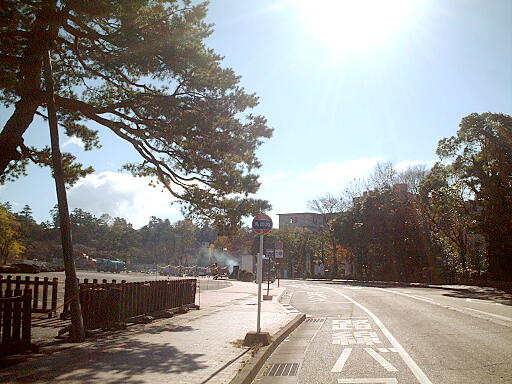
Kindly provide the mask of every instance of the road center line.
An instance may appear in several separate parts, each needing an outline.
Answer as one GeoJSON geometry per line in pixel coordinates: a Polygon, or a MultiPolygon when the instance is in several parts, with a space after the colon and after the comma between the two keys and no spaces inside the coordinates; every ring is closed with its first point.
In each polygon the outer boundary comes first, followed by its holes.
{"type": "Polygon", "coordinates": [[[331,372],[336,373],[342,372],[344,366],[350,355],[352,351],[352,348],[344,348],[340,356],[333,367],[331,371],[331,372]]]}
{"type": "Polygon", "coordinates": [[[508,321],[512,321],[512,318],[507,317],[486,312],[474,309],[468,307],[464,307],[465,309],[473,311],[491,316],[495,317],[502,320],[508,321]]]}
{"type": "Polygon", "coordinates": [[[433,384],[421,369],[410,356],[396,339],[375,314],[368,309],[351,298],[343,293],[333,288],[329,287],[325,287],[344,297],[353,303],[358,307],[368,314],[379,327],[380,329],[390,342],[397,351],[403,360],[417,379],[420,384],[433,384]]]}

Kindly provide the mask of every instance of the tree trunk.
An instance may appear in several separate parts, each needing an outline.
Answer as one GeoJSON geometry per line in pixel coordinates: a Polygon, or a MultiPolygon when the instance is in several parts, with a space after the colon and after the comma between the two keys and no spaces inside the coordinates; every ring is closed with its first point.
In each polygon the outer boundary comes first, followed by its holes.
{"type": "Polygon", "coordinates": [[[52,160],[59,210],[59,220],[65,270],[66,278],[66,286],[70,300],[71,322],[70,336],[72,341],[81,342],[85,340],[85,333],[81,310],[78,285],[75,268],[71,235],[71,228],[62,164],[62,157],[60,151],[56,109],[53,94],[53,87],[52,71],[49,50],[44,59],[45,79],[46,87],[50,97],[48,104],[48,116],[50,129],[52,160]]]}
{"type": "Polygon", "coordinates": [[[26,95],[19,100],[16,104],[15,111],[6,123],[0,135],[0,174],[3,174],[7,169],[9,162],[20,158],[20,154],[17,149],[17,148],[23,144],[23,134],[32,122],[36,111],[40,104],[40,100],[38,96],[30,95],[26,95]]]}

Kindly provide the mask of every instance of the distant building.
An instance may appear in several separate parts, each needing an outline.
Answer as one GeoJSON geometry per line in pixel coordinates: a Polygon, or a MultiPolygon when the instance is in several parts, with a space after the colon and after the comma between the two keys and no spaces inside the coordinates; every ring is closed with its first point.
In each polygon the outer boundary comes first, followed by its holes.
{"type": "Polygon", "coordinates": [[[314,231],[318,230],[324,226],[324,222],[323,215],[318,213],[312,213],[306,212],[304,213],[292,213],[278,214],[279,218],[279,229],[284,229],[285,227],[298,228],[303,228],[308,229],[314,231]]]}

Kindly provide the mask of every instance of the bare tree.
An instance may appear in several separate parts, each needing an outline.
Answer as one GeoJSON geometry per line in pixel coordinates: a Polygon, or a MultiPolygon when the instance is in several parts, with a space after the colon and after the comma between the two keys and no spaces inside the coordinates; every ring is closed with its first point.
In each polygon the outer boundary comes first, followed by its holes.
{"type": "Polygon", "coordinates": [[[398,173],[395,169],[392,162],[388,161],[386,162],[378,162],[375,167],[372,173],[369,175],[367,183],[368,190],[383,190],[387,188],[391,188],[394,184],[398,182],[398,173]]]}
{"type": "Polygon", "coordinates": [[[322,230],[326,236],[331,252],[333,264],[334,277],[338,271],[338,266],[336,241],[332,227],[328,223],[335,218],[337,214],[341,212],[344,207],[344,200],[328,193],[313,200],[308,201],[307,206],[315,212],[321,214],[323,222],[322,230]]]}
{"type": "Polygon", "coordinates": [[[419,193],[419,187],[421,183],[426,177],[428,173],[428,169],[426,165],[422,164],[412,166],[402,171],[398,172],[397,176],[398,182],[408,185],[408,191],[415,194],[419,193]]]}

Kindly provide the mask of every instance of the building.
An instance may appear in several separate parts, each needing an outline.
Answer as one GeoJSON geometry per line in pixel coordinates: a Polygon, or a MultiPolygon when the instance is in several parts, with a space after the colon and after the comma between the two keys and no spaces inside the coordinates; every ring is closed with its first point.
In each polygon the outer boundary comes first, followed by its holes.
{"type": "Polygon", "coordinates": [[[323,215],[318,213],[312,213],[307,212],[303,213],[292,213],[278,214],[279,218],[279,229],[282,229],[286,227],[299,228],[305,228],[314,231],[318,230],[324,226],[324,222],[323,215]]]}

